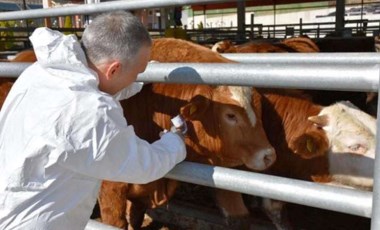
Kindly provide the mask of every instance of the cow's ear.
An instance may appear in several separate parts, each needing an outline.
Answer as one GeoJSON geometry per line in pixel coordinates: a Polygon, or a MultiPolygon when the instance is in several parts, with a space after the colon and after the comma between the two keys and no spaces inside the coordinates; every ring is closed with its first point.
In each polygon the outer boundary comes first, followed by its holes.
{"type": "Polygon", "coordinates": [[[207,98],[203,96],[198,95],[191,99],[191,100],[189,103],[182,107],[181,106],[180,112],[183,117],[187,120],[194,120],[199,119],[206,110],[210,103],[210,100],[207,98]]]}
{"type": "Polygon", "coordinates": [[[325,134],[321,132],[315,131],[310,131],[298,137],[291,141],[289,145],[290,149],[296,154],[305,159],[310,159],[316,157],[325,155],[327,152],[329,147],[328,140],[325,134]]]}
{"type": "Polygon", "coordinates": [[[315,116],[312,116],[308,117],[308,120],[312,122],[314,122],[312,123],[318,127],[324,127],[328,125],[329,123],[329,119],[327,115],[319,115],[315,116]]]}

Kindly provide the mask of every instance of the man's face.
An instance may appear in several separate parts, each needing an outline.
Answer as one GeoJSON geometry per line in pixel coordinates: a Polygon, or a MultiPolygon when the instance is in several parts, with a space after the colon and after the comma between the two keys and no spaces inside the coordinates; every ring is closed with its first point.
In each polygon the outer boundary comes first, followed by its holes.
{"type": "Polygon", "coordinates": [[[151,47],[149,46],[143,46],[139,51],[135,59],[130,62],[123,65],[122,67],[122,71],[120,71],[120,75],[115,82],[116,86],[116,88],[118,88],[117,92],[130,85],[137,79],[137,75],[144,72],[149,61],[150,57],[150,53],[151,47]]]}

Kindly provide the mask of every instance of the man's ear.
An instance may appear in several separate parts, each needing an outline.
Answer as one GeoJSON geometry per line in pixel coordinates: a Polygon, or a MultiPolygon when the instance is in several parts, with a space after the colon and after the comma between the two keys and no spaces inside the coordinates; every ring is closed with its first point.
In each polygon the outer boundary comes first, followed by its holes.
{"type": "Polygon", "coordinates": [[[105,74],[105,75],[108,81],[118,76],[121,71],[122,66],[120,62],[118,61],[112,61],[108,66],[106,69],[105,74]]]}
{"type": "Polygon", "coordinates": [[[210,100],[204,96],[198,95],[193,98],[192,98],[190,102],[184,106],[180,108],[180,112],[183,117],[187,120],[195,120],[199,119],[201,115],[205,112],[208,107],[210,103],[210,100]]]}

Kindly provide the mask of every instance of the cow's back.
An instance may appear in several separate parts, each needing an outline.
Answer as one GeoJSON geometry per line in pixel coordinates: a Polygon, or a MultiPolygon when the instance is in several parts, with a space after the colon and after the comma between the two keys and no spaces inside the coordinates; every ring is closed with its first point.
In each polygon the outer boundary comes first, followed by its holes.
{"type": "Polygon", "coordinates": [[[183,40],[171,38],[161,38],[153,40],[151,56],[151,60],[162,62],[189,62],[212,63],[230,63],[234,61],[232,61],[218,54],[219,53],[211,52],[208,48],[183,40]]]}

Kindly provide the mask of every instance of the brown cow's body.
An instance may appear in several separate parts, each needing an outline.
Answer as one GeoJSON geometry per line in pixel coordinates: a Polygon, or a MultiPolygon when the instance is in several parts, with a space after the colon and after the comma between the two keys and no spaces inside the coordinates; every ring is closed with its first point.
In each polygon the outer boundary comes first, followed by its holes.
{"type": "Polygon", "coordinates": [[[14,58],[9,61],[11,62],[34,62],[38,59],[36,57],[33,49],[28,49],[30,50],[24,50],[17,54],[14,58]]]}
{"type": "Polygon", "coordinates": [[[5,99],[9,92],[13,84],[12,82],[8,82],[4,81],[6,82],[0,82],[0,109],[1,109],[4,103],[5,99]]]}
{"type": "MultiPolygon", "coordinates": [[[[0,62],[35,62],[37,59],[35,55],[33,50],[32,49],[30,50],[25,50],[18,53],[13,59],[9,60],[3,60],[0,62]]],[[[0,84],[8,82],[16,82],[14,81],[18,78],[8,77],[0,77],[0,84]]],[[[5,100],[5,98],[0,98],[0,100],[5,100]]]]}
{"type": "Polygon", "coordinates": [[[152,46],[151,59],[152,60],[160,62],[188,62],[211,63],[231,63],[234,62],[218,54],[211,52],[208,48],[195,44],[185,41],[179,39],[167,38],[161,39],[155,39],[152,46]]]}
{"type": "MultiPolygon", "coordinates": [[[[255,91],[249,88],[237,87],[214,87],[203,85],[162,84],[145,85],[140,93],[122,103],[127,121],[134,126],[137,135],[149,141],[155,140],[159,131],[170,127],[170,118],[177,115],[181,107],[192,101],[207,101],[196,109],[209,108],[205,111],[202,111],[197,118],[188,122],[189,129],[187,135],[186,142],[188,155],[186,159],[190,161],[226,167],[233,167],[245,165],[254,170],[263,170],[274,161],[275,155],[266,138],[261,125],[260,117],[251,118],[246,113],[245,109],[252,110],[251,104],[242,107],[236,100],[236,96],[232,96],[234,90],[243,92],[246,101],[252,101],[255,105],[254,114],[261,114],[260,107],[260,95],[255,91]],[[238,129],[233,128],[235,122],[242,123],[238,129]],[[254,119],[255,127],[250,126],[254,119]],[[128,109],[138,107],[139,109],[128,109]]],[[[146,208],[153,208],[166,203],[173,194],[178,182],[162,179],[145,185],[136,185],[106,182],[102,184],[99,200],[102,219],[105,223],[124,228],[127,223],[125,216],[125,209],[129,224],[134,228],[140,227],[146,208]]],[[[232,62],[201,46],[177,39],[156,39],[153,44],[151,59],[160,62],[232,62]]],[[[227,217],[239,217],[249,215],[248,211],[243,202],[241,194],[228,191],[217,190],[216,199],[227,217]]]]}
{"type": "Polygon", "coordinates": [[[318,46],[310,39],[306,37],[300,37],[296,38],[283,39],[283,41],[274,43],[266,42],[258,42],[252,41],[242,44],[238,45],[234,45],[232,42],[227,40],[216,43],[212,48],[213,51],[220,53],[272,53],[295,52],[303,52],[307,53],[314,52],[319,52],[318,46]]]}

